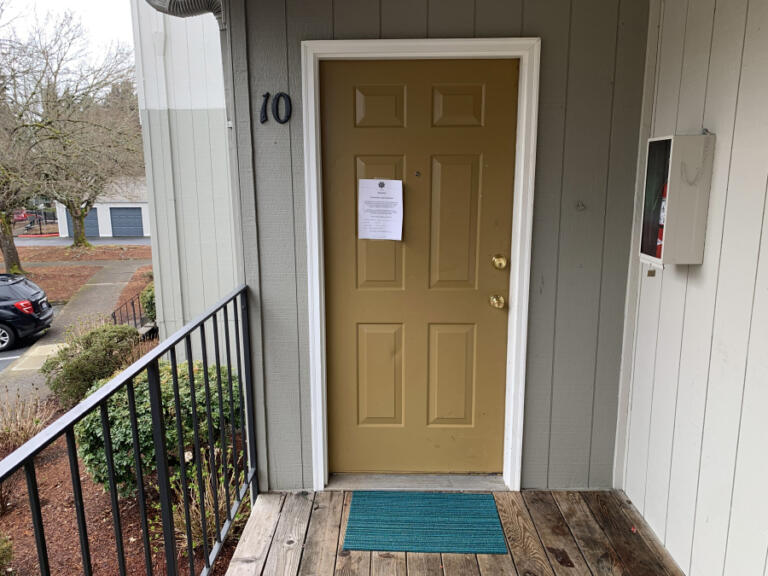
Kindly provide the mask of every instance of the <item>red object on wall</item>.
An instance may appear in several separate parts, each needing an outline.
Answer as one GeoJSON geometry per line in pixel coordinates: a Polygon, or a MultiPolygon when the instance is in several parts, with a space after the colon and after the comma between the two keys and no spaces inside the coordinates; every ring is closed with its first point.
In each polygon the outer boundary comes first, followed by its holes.
{"type": "Polygon", "coordinates": [[[657,242],[656,249],[656,256],[657,258],[661,258],[662,254],[663,242],[663,230],[664,232],[663,226],[660,226],[658,232],[657,242]]]}
{"type": "Polygon", "coordinates": [[[666,214],[666,205],[668,184],[665,181],[662,191],[662,197],[660,213],[656,250],[656,257],[661,259],[663,247],[663,239],[666,214]]]}

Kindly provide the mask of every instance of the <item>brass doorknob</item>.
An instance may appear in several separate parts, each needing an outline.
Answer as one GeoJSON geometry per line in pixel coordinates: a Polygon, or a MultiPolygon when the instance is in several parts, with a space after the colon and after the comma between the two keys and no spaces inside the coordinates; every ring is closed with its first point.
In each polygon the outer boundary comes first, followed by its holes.
{"type": "Polygon", "coordinates": [[[494,268],[498,270],[503,270],[507,268],[508,264],[508,259],[504,256],[500,254],[497,254],[492,257],[491,262],[494,268]]]}
{"type": "Polygon", "coordinates": [[[489,303],[491,307],[498,309],[504,309],[506,302],[504,297],[500,295],[491,295],[489,298],[489,303]]]}

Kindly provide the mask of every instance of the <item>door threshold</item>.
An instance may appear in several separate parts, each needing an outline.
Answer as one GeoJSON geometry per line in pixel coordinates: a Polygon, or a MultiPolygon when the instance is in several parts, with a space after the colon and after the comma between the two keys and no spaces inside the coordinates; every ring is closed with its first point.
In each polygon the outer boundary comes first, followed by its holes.
{"type": "Polygon", "coordinates": [[[507,490],[501,474],[376,474],[354,473],[331,474],[325,489],[331,491],[356,490],[427,491],[458,492],[484,492],[503,491],[507,490]]]}

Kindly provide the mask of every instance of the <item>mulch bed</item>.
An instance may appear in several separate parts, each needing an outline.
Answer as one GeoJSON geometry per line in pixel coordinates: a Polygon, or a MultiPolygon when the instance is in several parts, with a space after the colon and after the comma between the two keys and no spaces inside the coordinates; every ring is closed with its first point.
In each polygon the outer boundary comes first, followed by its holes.
{"type": "Polygon", "coordinates": [[[121,293],[116,308],[129,301],[143,290],[152,280],[152,265],[147,265],[137,269],[130,280],[121,293]]]}
{"type": "Polygon", "coordinates": [[[137,245],[100,245],[87,248],[77,248],[66,246],[20,246],[18,250],[22,264],[26,262],[86,261],[97,260],[118,260],[151,259],[151,246],[137,245]]]}
{"type": "Polygon", "coordinates": [[[29,267],[27,271],[27,277],[45,291],[51,303],[66,303],[102,266],[84,266],[61,266],[29,267]]]}
{"type": "MultiPolygon", "coordinates": [[[[49,300],[52,304],[64,304],[102,267],[89,265],[75,266],[53,266],[27,267],[25,275],[46,292],[49,300]]],[[[4,267],[0,263],[0,271],[5,271],[4,267]]]]}
{"type": "MultiPolygon", "coordinates": [[[[65,438],[60,438],[36,458],[36,473],[42,507],[45,534],[52,574],[73,575],[82,574],[82,562],[65,438]]],[[[119,573],[109,494],[91,480],[80,461],[80,474],[93,570],[94,574],[111,576],[119,573]]],[[[28,504],[26,485],[22,473],[18,472],[11,479],[12,502],[8,513],[0,517],[0,533],[9,536],[13,543],[12,574],[27,576],[39,573],[35,541],[28,504]]],[[[135,498],[127,498],[120,501],[120,512],[127,571],[131,575],[146,574],[138,506],[135,498]]],[[[212,573],[216,576],[224,576],[244,523],[242,521],[227,540],[212,573]]],[[[165,574],[162,534],[158,530],[151,542],[154,574],[165,574]]],[[[160,525],[159,514],[149,502],[150,524],[160,525]]],[[[186,573],[188,564],[185,553],[180,553],[178,559],[179,572],[186,573]]],[[[200,572],[205,564],[199,552],[196,556],[196,573],[200,572]]]]}

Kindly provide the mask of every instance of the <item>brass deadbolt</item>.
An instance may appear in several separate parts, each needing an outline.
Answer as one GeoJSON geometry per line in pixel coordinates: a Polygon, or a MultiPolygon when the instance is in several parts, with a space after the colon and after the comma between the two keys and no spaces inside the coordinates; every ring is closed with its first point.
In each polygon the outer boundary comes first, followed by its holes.
{"type": "Polygon", "coordinates": [[[500,295],[491,295],[489,298],[489,303],[491,307],[498,309],[502,309],[505,307],[506,301],[504,297],[500,295]]]}
{"type": "Polygon", "coordinates": [[[504,256],[500,254],[497,254],[492,257],[491,262],[494,268],[498,270],[503,270],[507,268],[508,264],[508,259],[504,256]]]}

